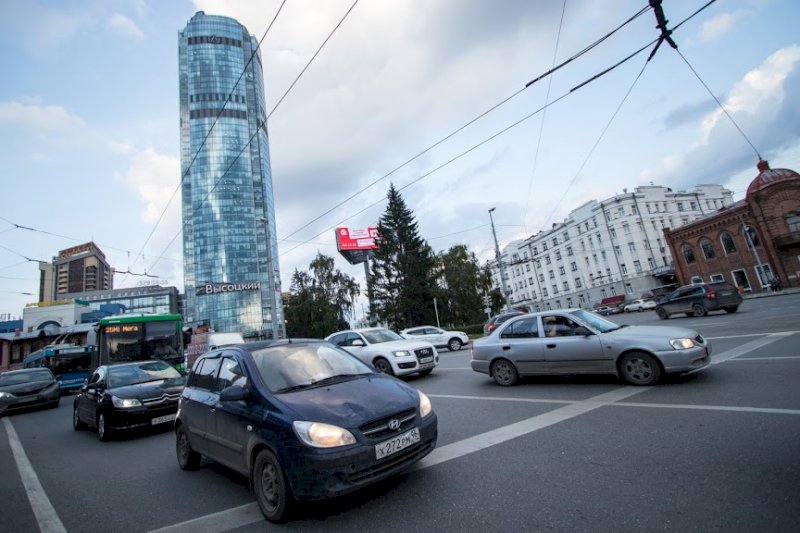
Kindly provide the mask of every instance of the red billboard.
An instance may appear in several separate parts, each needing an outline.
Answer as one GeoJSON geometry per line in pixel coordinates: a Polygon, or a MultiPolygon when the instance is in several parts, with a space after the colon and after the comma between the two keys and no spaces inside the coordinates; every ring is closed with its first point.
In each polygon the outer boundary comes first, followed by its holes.
{"type": "Polygon", "coordinates": [[[356,229],[344,228],[337,228],[336,231],[337,246],[339,251],[348,251],[371,250],[377,248],[375,241],[377,234],[377,228],[356,229]]]}

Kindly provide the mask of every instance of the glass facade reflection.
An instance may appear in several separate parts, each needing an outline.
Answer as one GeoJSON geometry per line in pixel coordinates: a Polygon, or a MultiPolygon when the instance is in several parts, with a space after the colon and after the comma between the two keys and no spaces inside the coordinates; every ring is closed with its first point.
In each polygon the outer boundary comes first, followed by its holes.
{"type": "Polygon", "coordinates": [[[205,325],[217,331],[240,332],[246,337],[284,337],[284,332],[273,196],[261,58],[259,52],[250,60],[258,40],[233,18],[207,15],[201,11],[195,14],[179,34],[181,161],[183,238],[186,303],[184,318],[186,326],[205,325]]]}

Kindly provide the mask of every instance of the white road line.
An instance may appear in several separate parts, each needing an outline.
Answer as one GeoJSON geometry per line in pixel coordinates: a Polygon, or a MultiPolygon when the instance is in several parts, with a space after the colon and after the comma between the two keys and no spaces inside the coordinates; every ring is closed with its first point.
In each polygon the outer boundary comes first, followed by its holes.
{"type": "Polygon", "coordinates": [[[767,335],[780,335],[785,336],[800,333],[800,331],[786,331],[784,332],[762,333],[744,334],[738,335],[722,336],[706,337],[707,340],[732,339],[751,337],[763,337],[767,335]]]}
{"type": "Polygon", "coordinates": [[[711,360],[712,358],[711,364],[718,364],[745,354],[794,334],[793,332],[781,332],[768,334],[763,338],[751,341],[735,348],[728,350],[717,355],[712,355],[711,360]]]}
{"type": "Polygon", "coordinates": [[[769,356],[765,357],[748,357],[750,358],[740,357],[733,360],[734,362],[745,361],[753,361],[776,360],[793,360],[800,359],[800,356],[769,356]]]}
{"type": "Polygon", "coordinates": [[[612,405],[615,407],[643,407],[650,408],[673,409],[707,410],[716,411],[745,412],[760,413],[779,414],[800,415],[800,410],[796,409],[784,409],[770,408],[726,406],[712,405],[671,404],[657,403],[645,403],[626,402],[622,403],[616,403],[612,405]]]}
{"type": "Polygon", "coordinates": [[[55,510],[48,498],[27,456],[15,430],[8,418],[3,418],[3,422],[21,479],[41,533],[67,533],[55,510]]]}
{"type": "Polygon", "coordinates": [[[426,393],[427,396],[431,398],[458,399],[487,401],[503,401],[512,402],[535,403],[547,403],[568,404],[577,402],[582,400],[559,400],[547,399],[525,398],[499,397],[488,397],[476,396],[458,395],[434,394],[426,393]]]}
{"type": "Polygon", "coordinates": [[[265,520],[256,502],[248,504],[207,515],[191,520],[154,530],[150,533],[216,533],[230,530],[265,520]]]}

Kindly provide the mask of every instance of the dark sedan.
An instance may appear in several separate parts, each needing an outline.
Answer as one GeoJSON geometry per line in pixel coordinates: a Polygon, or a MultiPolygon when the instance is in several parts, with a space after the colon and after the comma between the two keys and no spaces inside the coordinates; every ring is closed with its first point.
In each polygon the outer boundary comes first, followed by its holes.
{"type": "Polygon", "coordinates": [[[176,423],[176,449],[179,466],[186,470],[198,468],[203,455],[249,477],[261,511],[269,521],[283,521],[289,516],[297,501],[333,497],[358,489],[407,469],[434,449],[437,438],[437,418],[426,395],[392,376],[380,373],[339,347],[325,341],[292,339],[268,341],[227,347],[205,354],[195,362],[182,396],[176,423]]]}
{"type": "Polygon", "coordinates": [[[173,422],[175,418],[179,399],[185,383],[185,378],[171,366],[161,360],[149,360],[129,363],[99,366],[93,373],[77,395],[74,402],[73,423],[75,430],[81,430],[88,426],[96,427],[100,441],[106,441],[116,432],[156,426],[173,422]]]}
{"type": "Polygon", "coordinates": [[[60,397],[60,387],[52,372],[46,368],[31,368],[0,373],[0,414],[9,411],[43,405],[54,408],[59,405],[60,397]]]}

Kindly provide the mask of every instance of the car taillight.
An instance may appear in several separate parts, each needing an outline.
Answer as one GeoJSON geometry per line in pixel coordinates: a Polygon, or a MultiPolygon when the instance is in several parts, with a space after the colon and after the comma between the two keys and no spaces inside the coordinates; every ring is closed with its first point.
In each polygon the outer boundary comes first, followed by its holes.
{"type": "Polygon", "coordinates": [[[493,324],[489,324],[488,328],[488,332],[490,333],[494,330],[495,326],[495,324],[491,323],[493,324]]]}
{"type": "Polygon", "coordinates": [[[713,289],[709,288],[708,290],[707,288],[706,296],[704,296],[708,299],[711,299],[715,297],[716,295],[713,289]]]}

